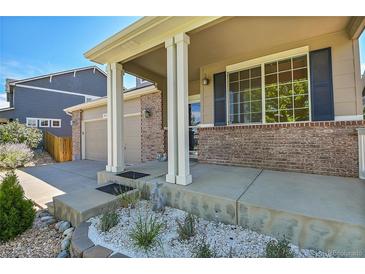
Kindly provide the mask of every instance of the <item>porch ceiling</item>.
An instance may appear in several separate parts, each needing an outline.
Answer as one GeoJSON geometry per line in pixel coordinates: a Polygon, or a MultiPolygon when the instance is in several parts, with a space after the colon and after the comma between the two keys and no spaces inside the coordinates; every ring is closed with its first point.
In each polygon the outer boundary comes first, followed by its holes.
{"type": "MultiPolygon", "coordinates": [[[[276,49],[284,46],[288,43],[298,42],[318,36],[345,30],[350,23],[351,17],[232,17],[203,29],[198,30],[188,33],[191,40],[189,47],[189,80],[191,81],[200,79],[200,68],[213,63],[238,56],[243,54],[247,55],[251,52],[258,52],[267,50],[267,41],[270,41],[271,48],[274,53],[276,49]]],[[[151,51],[131,60],[125,64],[126,70],[142,77],[146,77],[146,75],[141,75],[133,68],[138,67],[140,71],[146,70],[149,75],[155,75],[159,77],[166,77],[166,51],[163,44],[160,44],[151,51]]],[[[153,76],[148,79],[153,80],[153,76]]]]}

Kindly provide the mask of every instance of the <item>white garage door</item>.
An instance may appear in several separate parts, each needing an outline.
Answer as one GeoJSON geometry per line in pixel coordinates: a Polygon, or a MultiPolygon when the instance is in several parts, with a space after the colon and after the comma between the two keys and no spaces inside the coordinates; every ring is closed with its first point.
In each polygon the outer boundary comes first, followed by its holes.
{"type": "MultiPolygon", "coordinates": [[[[84,138],[85,142],[85,159],[94,160],[107,161],[107,119],[102,120],[91,121],[87,121],[83,124],[85,124],[84,138]]],[[[128,163],[137,163],[141,161],[141,119],[140,115],[125,117],[124,123],[125,155],[126,159],[124,160],[128,163]]]]}

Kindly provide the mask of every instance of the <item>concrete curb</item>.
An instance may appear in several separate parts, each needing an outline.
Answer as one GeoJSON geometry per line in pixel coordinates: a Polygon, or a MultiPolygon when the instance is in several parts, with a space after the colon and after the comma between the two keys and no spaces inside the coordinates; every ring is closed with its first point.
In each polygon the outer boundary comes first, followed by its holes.
{"type": "Polygon", "coordinates": [[[113,253],[113,251],[107,248],[103,247],[99,245],[95,245],[88,237],[88,231],[90,224],[89,222],[82,222],[75,230],[72,236],[71,244],[70,249],[70,253],[72,258],[130,258],[124,254],[118,253],[113,253]]]}

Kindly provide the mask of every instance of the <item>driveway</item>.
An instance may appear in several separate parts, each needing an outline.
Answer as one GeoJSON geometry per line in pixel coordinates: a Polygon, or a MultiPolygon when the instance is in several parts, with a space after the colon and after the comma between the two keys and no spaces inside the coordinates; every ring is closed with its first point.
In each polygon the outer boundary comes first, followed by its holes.
{"type": "Polygon", "coordinates": [[[46,203],[50,202],[54,196],[90,188],[95,188],[97,185],[97,172],[105,169],[106,162],[84,160],[79,161],[74,161],[62,163],[51,164],[40,166],[24,168],[16,171],[20,182],[25,192],[26,197],[30,198],[40,206],[44,207],[46,203]]]}

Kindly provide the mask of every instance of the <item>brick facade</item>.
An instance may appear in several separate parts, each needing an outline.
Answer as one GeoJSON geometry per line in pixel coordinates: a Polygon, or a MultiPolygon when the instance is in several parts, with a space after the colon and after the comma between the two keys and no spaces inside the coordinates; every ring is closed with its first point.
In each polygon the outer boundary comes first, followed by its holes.
{"type": "Polygon", "coordinates": [[[162,106],[162,95],[160,91],[158,92],[142,96],[140,97],[141,103],[141,158],[142,162],[156,159],[158,153],[165,153],[165,136],[163,127],[162,106]],[[146,119],[143,114],[144,109],[150,111],[151,116],[146,119]]]}
{"type": "Polygon", "coordinates": [[[76,111],[72,112],[72,159],[75,160],[80,160],[81,156],[81,123],[82,113],[79,109],[79,111],[76,111]]]}
{"type": "Polygon", "coordinates": [[[329,122],[313,122],[286,124],[264,125],[246,125],[199,128],[198,161],[206,163],[226,164],[275,170],[287,171],[351,177],[358,177],[358,140],[356,128],[364,127],[365,121],[333,121],[329,122]]]}

